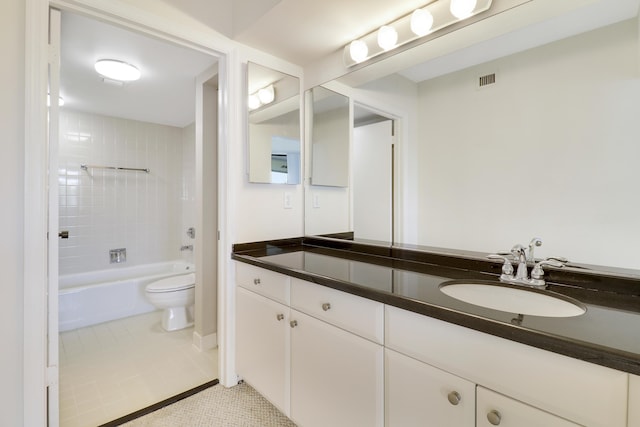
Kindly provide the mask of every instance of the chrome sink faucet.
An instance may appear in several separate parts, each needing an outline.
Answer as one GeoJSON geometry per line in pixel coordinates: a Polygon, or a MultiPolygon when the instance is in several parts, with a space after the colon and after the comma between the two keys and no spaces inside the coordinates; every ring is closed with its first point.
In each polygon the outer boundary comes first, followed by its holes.
{"type": "Polygon", "coordinates": [[[514,245],[509,253],[503,253],[488,255],[487,258],[492,259],[499,259],[503,261],[502,272],[500,279],[501,282],[542,289],[546,288],[546,283],[544,279],[544,275],[543,266],[552,266],[557,268],[561,268],[568,262],[566,258],[556,257],[548,258],[535,264],[531,272],[530,278],[527,265],[529,260],[535,263],[535,259],[533,256],[533,246],[540,246],[542,242],[540,238],[535,238],[530,241],[529,251],[522,245],[518,244],[514,245]],[[517,269],[514,276],[514,270],[510,257],[517,262],[517,269]]]}

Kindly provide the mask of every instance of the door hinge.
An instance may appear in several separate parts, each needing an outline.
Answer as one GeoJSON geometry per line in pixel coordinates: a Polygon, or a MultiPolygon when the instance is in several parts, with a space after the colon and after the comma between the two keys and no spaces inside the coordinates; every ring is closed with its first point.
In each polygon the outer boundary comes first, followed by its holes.
{"type": "Polygon", "coordinates": [[[59,371],[58,366],[54,365],[55,366],[48,366],[46,370],[46,374],[47,386],[57,386],[59,382],[59,371]]]}

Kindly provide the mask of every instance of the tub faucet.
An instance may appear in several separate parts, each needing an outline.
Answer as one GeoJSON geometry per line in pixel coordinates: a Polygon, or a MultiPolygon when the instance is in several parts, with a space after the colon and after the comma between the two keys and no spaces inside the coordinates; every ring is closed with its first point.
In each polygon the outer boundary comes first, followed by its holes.
{"type": "Polygon", "coordinates": [[[193,245],[183,245],[180,247],[180,251],[183,251],[188,250],[193,251],[193,245]]]}

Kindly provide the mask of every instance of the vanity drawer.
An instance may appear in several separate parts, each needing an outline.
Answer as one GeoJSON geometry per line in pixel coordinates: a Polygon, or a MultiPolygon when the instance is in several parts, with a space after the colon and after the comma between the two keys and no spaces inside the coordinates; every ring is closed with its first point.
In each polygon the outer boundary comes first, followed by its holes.
{"type": "Polygon", "coordinates": [[[242,287],[287,305],[289,304],[289,299],[290,277],[285,275],[244,263],[236,263],[236,281],[238,285],[242,287]]]}
{"type": "Polygon", "coordinates": [[[628,374],[618,371],[452,324],[398,308],[387,306],[385,310],[385,346],[517,400],[580,424],[592,427],[626,427],[628,374]]]}
{"type": "Polygon", "coordinates": [[[292,277],[291,288],[291,307],[331,324],[377,343],[383,344],[384,322],[384,304],[323,286],[298,279],[292,277]]]}

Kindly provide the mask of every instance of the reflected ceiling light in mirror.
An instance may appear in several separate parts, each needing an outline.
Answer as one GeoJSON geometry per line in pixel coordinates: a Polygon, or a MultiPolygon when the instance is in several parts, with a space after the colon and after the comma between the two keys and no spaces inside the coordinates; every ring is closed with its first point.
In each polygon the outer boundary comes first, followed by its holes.
{"type": "Polygon", "coordinates": [[[269,85],[269,86],[263,88],[259,90],[257,94],[260,101],[263,105],[268,104],[274,101],[275,97],[275,93],[273,85],[269,85]]]}
{"type": "Polygon", "coordinates": [[[383,25],[385,26],[380,27],[378,31],[377,38],[378,46],[385,50],[385,51],[390,50],[395,47],[398,40],[398,34],[396,30],[392,26],[388,25],[383,25]]]}
{"type": "Polygon", "coordinates": [[[97,73],[106,78],[117,81],[124,82],[128,82],[137,80],[142,76],[138,68],[132,65],[122,61],[113,59],[103,59],[97,61],[94,66],[97,73]]]}
{"type": "Polygon", "coordinates": [[[343,59],[346,66],[350,67],[381,54],[387,52],[432,33],[490,9],[493,0],[437,0],[429,3],[425,6],[381,27],[377,30],[351,42],[343,51],[343,59]]]}
{"type": "Polygon", "coordinates": [[[434,19],[432,15],[428,10],[424,9],[416,9],[412,14],[410,23],[412,32],[417,36],[421,37],[429,33],[433,25],[434,19]]]}
{"type": "Polygon", "coordinates": [[[249,95],[248,100],[248,106],[249,110],[254,110],[272,102],[275,100],[275,89],[272,83],[249,95]]]}
{"type": "Polygon", "coordinates": [[[451,0],[450,9],[452,15],[459,19],[464,19],[471,16],[477,4],[477,0],[451,0]]]}

